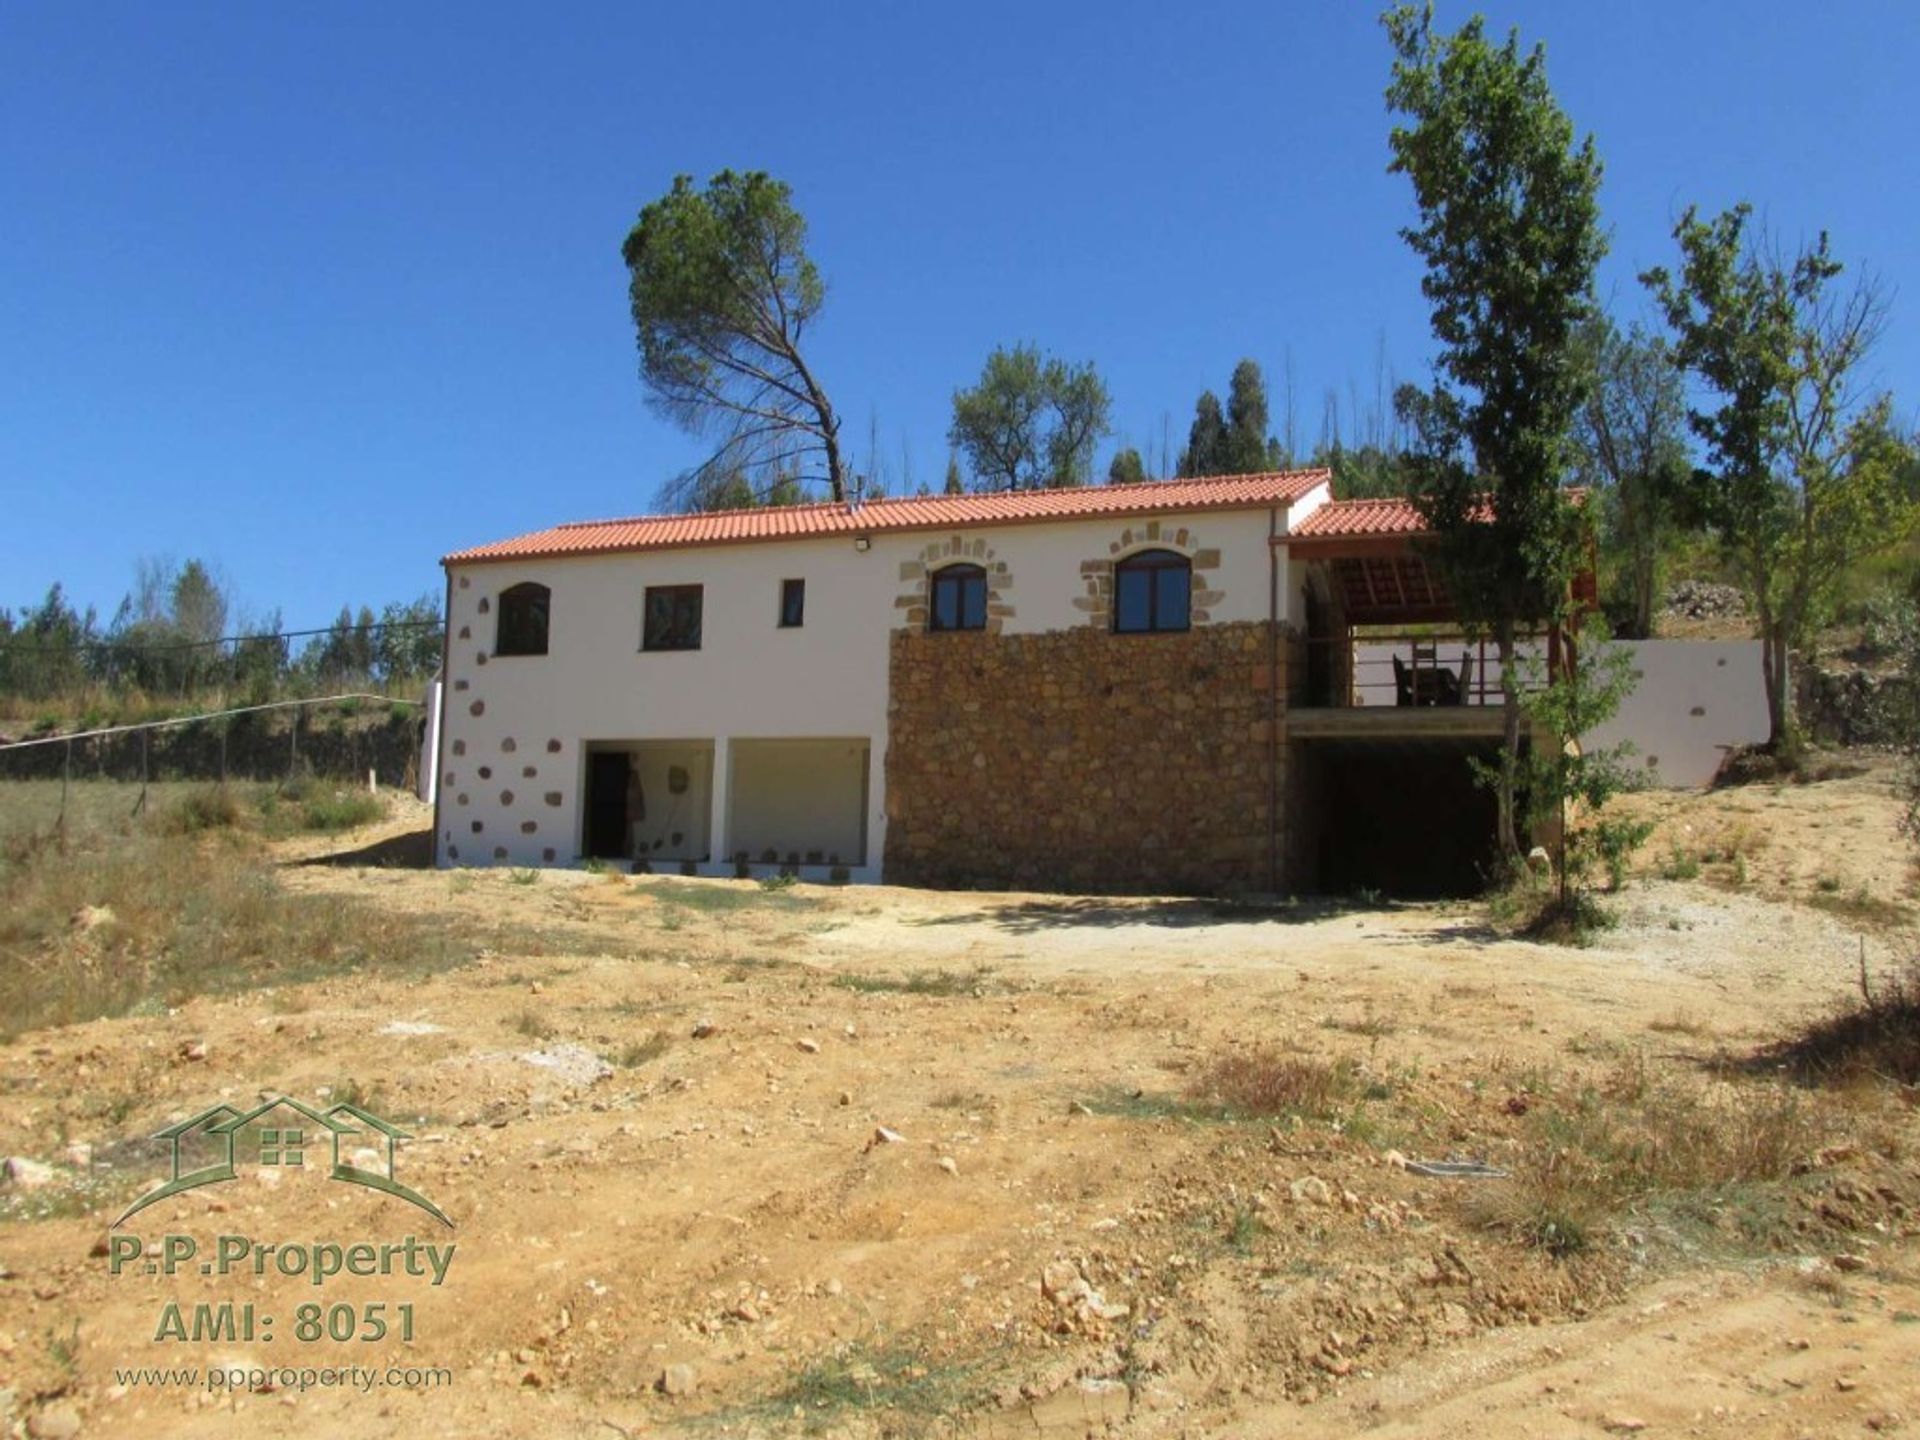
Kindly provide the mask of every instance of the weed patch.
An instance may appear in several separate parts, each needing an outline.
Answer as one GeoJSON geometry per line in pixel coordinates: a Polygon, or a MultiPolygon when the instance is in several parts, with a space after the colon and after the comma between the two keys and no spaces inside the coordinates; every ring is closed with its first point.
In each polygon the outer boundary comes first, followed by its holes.
{"type": "Polygon", "coordinates": [[[1903,971],[1874,985],[1862,971],[1858,997],[1755,1057],[1755,1068],[1783,1066],[1798,1079],[1818,1083],[1845,1084],[1865,1079],[1888,1081],[1904,1086],[1920,1086],[1920,961],[1910,961],[1903,971]]]}
{"type": "Polygon", "coordinates": [[[1199,1076],[1193,1088],[1193,1098],[1217,1103],[1233,1114],[1262,1118],[1296,1117],[1317,1120],[1334,1120],[1363,1095],[1356,1065],[1349,1061],[1329,1062],[1264,1048],[1220,1056],[1199,1076]]]}
{"type": "MultiPolygon", "coordinates": [[[[1816,1148],[1822,1134],[1814,1110],[1790,1088],[1772,1082],[1707,1094],[1697,1089],[1656,1082],[1643,1060],[1631,1059],[1574,1093],[1541,1095],[1530,1114],[1530,1130],[1507,1183],[1476,1191],[1468,1200],[1469,1213],[1480,1222],[1562,1258],[1583,1251],[1617,1214],[1636,1203],[1671,1212],[1716,1205],[1743,1187],[1775,1185],[1788,1179],[1797,1163],[1816,1148]]],[[[1763,1239],[1757,1224],[1748,1239],[1763,1239]]]]}
{"type": "Polygon", "coordinates": [[[418,975],[468,962],[474,945],[440,926],[347,899],[289,893],[269,866],[237,839],[215,846],[185,845],[164,836],[138,832],[10,845],[0,867],[0,1035],[180,1003],[197,994],[297,984],[319,977],[354,972],[418,975]]]}
{"type": "Polygon", "coordinates": [[[622,1047],[614,1058],[614,1062],[621,1068],[636,1069],[662,1057],[671,1048],[672,1040],[664,1031],[654,1031],[647,1039],[628,1043],[622,1047]]]}
{"type": "Polygon", "coordinates": [[[383,818],[386,808],[375,795],[359,790],[316,793],[304,802],[302,821],[304,828],[315,831],[334,832],[361,827],[383,818]]]}
{"type": "Polygon", "coordinates": [[[906,1345],[853,1345],[843,1347],[805,1367],[767,1403],[775,1412],[798,1416],[807,1430],[842,1429],[849,1414],[882,1413],[889,1417],[885,1433],[917,1433],[925,1424],[961,1414],[986,1398],[977,1365],[938,1364],[919,1348],[906,1345]],[[911,1422],[907,1431],[900,1430],[901,1421],[911,1422]]]}
{"type": "Polygon", "coordinates": [[[970,971],[947,970],[919,971],[904,975],[880,975],[846,974],[835,976],[834,987],[864,993],[892,993],[940,997],[969,996],[982,993],[987,989],[992,971],[989,967],[979,967],[970,971]]]}
{"type": "Polygon", "coordinates": [[[224,785],[195,787],[174,800],[159,817],[159,827],[165,834],[188,835],[212,830],[231,829],[240,823],[242,812],[238,797],[224,785]]]}

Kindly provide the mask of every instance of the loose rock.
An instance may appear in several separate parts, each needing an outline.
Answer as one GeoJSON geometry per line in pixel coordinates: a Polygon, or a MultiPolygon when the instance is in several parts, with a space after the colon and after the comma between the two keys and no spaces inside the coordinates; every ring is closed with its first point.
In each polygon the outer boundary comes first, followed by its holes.
{"type": "Polygon", "coordinates": [[[1330,1204],[1333,1198],[1331,1188],[1326,1181],[1314,1176],[1307,1176],[1290,1183],[1289,1194],[1295,1204],[1330,1204]]]}
{"type": "Polygon", "coordinates": [[[57,1176],[52,1166],[21,1156],[14,1156],[6,1159],[0,1167],[0,1174],[10,1186],[25,1190],[40,1189],[52,1184],[57,1176]]]}
{"type": "Polygon", "coordinates": [[[35,1440],[70,1440],[81,1433],[82,1423],[77,1412],[69,1405],[57,1404],[43,1409],[30,1418],[26,1426],[27,1434],[35,1440]]]}

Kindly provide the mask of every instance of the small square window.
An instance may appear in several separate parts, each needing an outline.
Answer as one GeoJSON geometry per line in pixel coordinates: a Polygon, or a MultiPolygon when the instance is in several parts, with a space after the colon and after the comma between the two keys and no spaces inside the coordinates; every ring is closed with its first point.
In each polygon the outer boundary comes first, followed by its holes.
{"type": "Polygon", "coordinates": [[[698,585],[647,587],[645,591],[642,648],[646,651],[697,650],[701,648],[703,587],[698,585]]]}
{"type": "Polygon", "coordinates": [[[801,628],[804,623],[805,599],[805,579],[787,579],[782,581],[779,628],[801,628]]]}

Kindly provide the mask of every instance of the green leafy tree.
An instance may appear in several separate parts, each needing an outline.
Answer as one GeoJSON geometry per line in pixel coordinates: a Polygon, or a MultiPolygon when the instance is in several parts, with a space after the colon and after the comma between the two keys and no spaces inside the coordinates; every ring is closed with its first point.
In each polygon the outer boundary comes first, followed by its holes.
{"type": "MultiPolygon", "coordinates": [[[[280,611],[276,609],[252,624],[245,625],[235,642],[231,659],[231,678],[245,704],[262,704],[271,701],[287,680],[290,661],[290,643],[282,632],[283,623],[280,611]]],[[[441,634],[437,628],[427,634],[432,656],[423,674],[437,668],[441,659],[441,634]]],[[[438,601],[431,603],[437,617],[438,601]]]]}
{"type": "Polygon", "coordinates": [[[374,667],[383,684],[393,686],[417,683],[429,677],[440,664],[442,643],[440,603],[436,596],[427,593],[410,602],[388,604],[381,610],[373,654],[374,667]]]}
{"type": "Polygon", "coordinates": [[[949,441],[966,457],[978,489],[993,491],[1070,487],[1088,483],[1095,444],[1108,430],[1109,393],[1091,363],[1075,365],[1044,355],[1031,344],[993,350],[975,387],[954,393],[949,441]]]}
{"type": "MultiPolygon", "coordinates": [[[[1531,826],[1551,834],[1557,881],[1555,899],[1543,918],[1549,928],[1577,936],[1604,919],[1590,893],[1595,865],[1604,866],[1616,891],[1623,885],[1629,856],[1651,834],[1651,823],[1606,816],[1605,806],[1635,781],[1628,763],[1635,747],[1628,743],[1603,748],[1584,740],[1614,717],[1635,683],[1631,653],[1623,647],[1606,645],[1604,632],[1596,623],[1584,637],[1578,663],[1563,665],[1550,675],[1536,656],[1526,659],[1523,706],[1537,739],[1521,763],[1521,785],[1531,826]]],[[[1478,766],[1485,782],[1498,786],[1498,767],[1478,766]]]]}
{"type": "Polygon", "coordinates": [[[805,249],[806,227],[786,185],[762,172],[715,174],[703,191],[685,174],[676,178],[668,194],[643,208],[621,251],[630,273],[629,301],[639,341],[641,373],[655,408],[716,445],[708,459],[675,482],[672,498],[682,502],[713,472],[742,474],[757,495],[783,480],[826,486],[833,500],[845,500],[848,480],[839,439],[839,418],[802,352],[802,343],[824,300],[825,284],[805,249]]]}
{"type": "Polygon", "coordinates": [[[1576,346],[1577,331],[1593,315],[1593,275],[1605,248],[1596,200],[1602,169],[1590,137],[1580,142],[1548,86],[1543,48],[1522,54],[1516,32],[1502,46],[1490,43],[1477,16],[1452,35],[1435,34],[1430,7],[1395,7],[1382,17],[1395,54],[1386,100],[1403,121],[1391,129],[1391,169],[1412,181],[1419,221],[1401,233],[1427,267],[1422,282],[1438,346],[1435,387],[1414,406],[1413,496],[1436,537],[1436,554],[1465,620],[1497,642],[1504,698],[1498,810],[1499,843],[1511,862],[1520,856],[1515,797],[1522,722],[1514,642],[1524,626],[1560,617],[1577,559],[1580,531],[1560,488],[1570,460],[1569,433],[1589,383],[1576,346]]]}
{"type": "Polygon", "coordinates": [[[97,640],[97,618],[94,610],[78,611],[68,599],[60,583],[55,582],[38,606],[24,607],[18,616],[0,610],[0,693],[28,699],[44,699],[77,690],[88,681],[91,648],[97,640]]]}
{"type": "Polygon", "coordinates": [[[228,596],[202,561],[190,558],[174,577],[170,597],[170,627],[176,650],[176,678],[183,693],[207,684],[229,673],[228,657],[219,642],[226,636],[229,607],[228,596]]]}
{"type": "Polygon", "coordinates": [[[1408,461],[1405,452],[1374,445],[1348,446],[1336,442],[1328,447],[1316,448],[1311,463],[1331,469],[1333,495],[1339,499],[1398,497],[1406,495],[1411,484],[1408,461]]]}
{"type": "Polygon", "coordinates": [[[1574,422],[1575,468],[1578,478],[1595,492],[1601,515],[1603,551],[1615,570],[1613,610],[1618,617],[1617,632],[1626,639],[1646,639],[1653,633],[1663,547],[1678,523],[1691,477],[1685,446],[1685,402],[1679,377],[1665,344],[1636,325],[1623,333],[1604,317],[1596,317],[1582,331],[1582,343],[1592,374],[1592,387],[1574,422]]]}
{"type": "Polygon", "coordinates": [[[1122,484],[1143,482],[1148,478],[1143,458],[1138,448],[1127,446],[1117,451],[1109,464],[1107,478],[1109,483],[1122,484]]]}
{"type": "Polygon", "coordinates": [[[1269,435],[1269,402],[1265,379],[1257,363],[1251,359],[1241,359],[1231,375],[1226,416],[1225,461],[1228,468],[1222,473],[1243,474],[1260,473],[1279,468],[1281,463],[1279,443],[1269,435]]]}
{"type": "Polygon", "coordinates": [[[1895,428],[1890,396],[1868,390],[1860,374],[1886,322],[1882,290],[1868,278],[1845,289],[1825,234],[1787,259],[1747,235],[1749,207],[1742,205],[1706,221],[1691,207],[1674,229],[1683,259],[1678,276],[1658,267],[1641,277],[1657,298],[1676,337],[1675,357],[1711,397],[1711,408],[1690,409],[1688,422],[1706,450],[1707,466],[1697,474],[1702,513],[1754,605],[1762,646],[1772,751],[1790,758],[1798,744],[1790,700],[1788,653],[1807,643],[1834,600],[1837,584],[1850,565],[1912,533],[1916,512],[1907,482],[1913,447],[1895,428]]]}
{"type": "Polygon", "coordinates": [[[1226,473],[1229,463],[1227,456],[1227,426],[1218,397],[1208,389],[1196,401],[1194,419],[1190,427],[1188,441],[1179,458],[1177,470],[1181,476],[1205,476],[1226,473]]]}

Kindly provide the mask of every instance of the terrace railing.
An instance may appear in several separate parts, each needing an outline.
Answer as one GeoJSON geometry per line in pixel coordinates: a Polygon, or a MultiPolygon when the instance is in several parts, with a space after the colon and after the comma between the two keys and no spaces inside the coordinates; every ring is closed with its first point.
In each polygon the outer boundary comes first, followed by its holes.
{"type": "MultiPolygon", "coordinates": [[[[1348,637],[1309,638],[1305,643],[1305,663],[1291,685],[1291,703],[1297,707],[1351,708],[1381,706],[1499,706],[1503,700],[1497,649],[1484,639],[1459,632],[1364,632],[1348,637]]],[[[1540,635],[1521,641],[1522,652],[1545,653],[1546,639],[1540,635]]]]}

